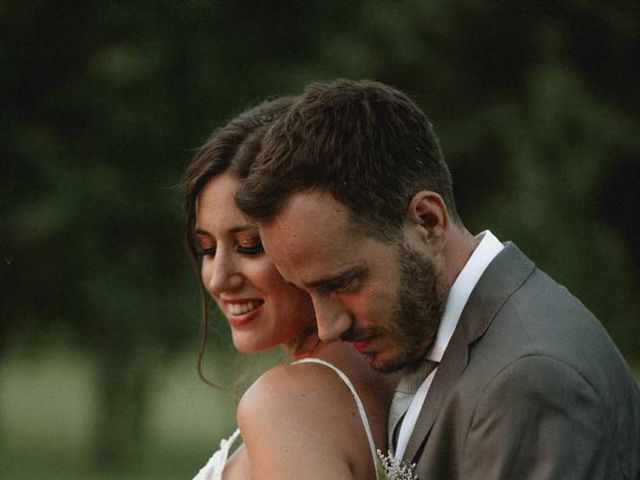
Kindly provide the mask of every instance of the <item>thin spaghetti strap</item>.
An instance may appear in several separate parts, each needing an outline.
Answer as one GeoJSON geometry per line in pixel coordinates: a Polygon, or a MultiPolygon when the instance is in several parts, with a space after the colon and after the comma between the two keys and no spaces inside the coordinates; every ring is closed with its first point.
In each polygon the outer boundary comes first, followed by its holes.
{"type": "Polygon", "coordinates": [[[334,365],[324,360],[313,357],[309,357],[294,362],[291,364],[304,363],[315,363],[323,365],[333,370],[338,376],[348,387],[355,401],[368,441],[372,457],[374,468],[377,476],[379,475],[378,464],[375,444],[364,406],[353,384],[350,380],[347,375],[334,365]]]}

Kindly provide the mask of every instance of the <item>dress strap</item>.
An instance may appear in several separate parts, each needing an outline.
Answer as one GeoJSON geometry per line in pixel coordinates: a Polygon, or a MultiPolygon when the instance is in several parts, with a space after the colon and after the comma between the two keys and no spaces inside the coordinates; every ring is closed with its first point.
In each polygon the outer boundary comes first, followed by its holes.
{"type": "Polygon", "coordinates": [[[236,429],[232,435],[227,439],[220,440],[220,448],[210,458],[205,466],[201,468],[197,475],[192,480],[222,480],[222,474],[226,464],[230,450],[238,438],[240,438],[240,430],[236,429]]]}
{"type": "Polygon", "coordinates": [[[313,357],[308,357],[294,362],[291,364],[306,363],[315,363],[323,365],[333,370],[349,389],[355,401],[368,441],[376,474],[376,478],[379,474],[378,463],[376,449],[368,419],[364,406],[353,384],[350,380],[347,375],[334,365],[324,360],[313,357]]]}

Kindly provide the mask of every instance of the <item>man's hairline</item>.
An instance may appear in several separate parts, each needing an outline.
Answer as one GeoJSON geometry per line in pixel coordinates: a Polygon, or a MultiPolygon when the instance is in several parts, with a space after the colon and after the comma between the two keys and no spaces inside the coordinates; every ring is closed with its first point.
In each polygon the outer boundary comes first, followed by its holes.
{"type": "Polygon", "coordinates": [[[288,193],[278,202],[273,211],[264,219],[253,218],[249,216],[246,217],[260,229],[268,228],[274,224],[283,213],[293,196],[300,194],[310,193],[314,192],[327,193],[337,202],[347,210],[349,232],[367,238],[381,242],[387,245],[397,245],[399,240],[402,235],[402,227],[387,229],[376,224],[360,220],[355,211],[348,205],[338,198],[332,190],[324,186],[318,185],[312,185],[299,189],[295,189],[288,193]],[[386,231],[393,230],[393,233],[387,235],[373,233],[374,229],[377,231],[386,231]]]}

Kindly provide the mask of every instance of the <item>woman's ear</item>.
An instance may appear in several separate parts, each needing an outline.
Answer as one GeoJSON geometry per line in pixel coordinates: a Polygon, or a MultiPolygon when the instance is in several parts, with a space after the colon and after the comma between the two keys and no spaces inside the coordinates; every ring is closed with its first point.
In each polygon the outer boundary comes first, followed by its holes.
{"type": "Polygon", "coordinates": [[[408,224],[416,228],[421,239],[428,244],[440,244],[444,238],[445,234],[449,227],[449,222],[448,213],[444,201],[440,195],[434,192],[423,190],[415,194],[410,201],[407,212],[407,218],[408,224]]]}

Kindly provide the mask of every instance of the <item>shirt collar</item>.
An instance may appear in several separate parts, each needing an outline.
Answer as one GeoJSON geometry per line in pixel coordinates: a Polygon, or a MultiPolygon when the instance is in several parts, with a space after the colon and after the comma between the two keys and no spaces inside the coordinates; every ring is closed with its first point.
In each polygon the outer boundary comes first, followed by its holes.
{"type": "Polygon", "coordinates": [[[457,325],[463,309],[470,295],[486,268],[504,247],[500,242],[488,229],[475,236],[480,242],[457,277],[450,290],[445,306],[444,312],[439,325],[435,341],[426,357],[436,362],[440,362],[457,325]]]}

